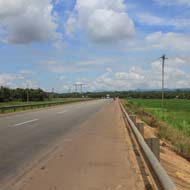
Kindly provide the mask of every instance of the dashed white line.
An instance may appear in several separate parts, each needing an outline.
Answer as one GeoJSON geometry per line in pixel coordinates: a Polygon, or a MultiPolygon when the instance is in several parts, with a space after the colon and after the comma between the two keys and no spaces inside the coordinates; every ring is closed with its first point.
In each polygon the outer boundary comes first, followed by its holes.
{"type": "Polygon", "coordinates": [[[13,125],[16,127],[19,126],[33,122],[40,120],[36,118],[37,119],[30,120],[13,125]]]}
{"type": "Polygon", "coordinates": [[[68,112],[65,110],[58,112],[58,114],[62,114],[68,112]]]}

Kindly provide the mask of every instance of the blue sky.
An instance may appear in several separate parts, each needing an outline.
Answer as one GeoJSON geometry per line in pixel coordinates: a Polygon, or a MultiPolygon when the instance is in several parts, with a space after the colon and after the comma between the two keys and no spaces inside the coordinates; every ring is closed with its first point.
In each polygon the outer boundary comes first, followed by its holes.
{"type": "Polygon", "coordinates": [[[160,88],[161,84],[161,63],[159,58],[164,52],[169,58],[166,63],[166,88],[183,88],[190,87],[190,58],[189,54],[190,50],[190,0],[76,0],[41,0],[8,0],[6,1],[0,1],[0,50],[1,58],[0,85],[6,86],[14,88],[21,87],[40,88],[49,91],[53,88],[58,92],[66,92],[74,90],[73,83],[81,83],[85,84],[85,91],[114,90],[127,90],[140,88],[145,89],[160,88]]]}

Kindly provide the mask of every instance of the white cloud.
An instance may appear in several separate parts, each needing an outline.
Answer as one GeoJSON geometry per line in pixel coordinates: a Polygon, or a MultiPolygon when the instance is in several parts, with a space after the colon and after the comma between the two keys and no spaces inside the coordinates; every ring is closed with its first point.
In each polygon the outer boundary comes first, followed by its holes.
{"type": "Polygon", "coordinates": [[[68,18],[68,19],[65,26],[65,32],[68,36],[72,35],[72,34],[75,30],[77,25],[77,21],[75,17],[72,15],[68,18]]]}
{"type": "Polygon", "coordinates": [[[22,70],[21,69],[20,74],[27,75],[35,74],[34,73],[34,71],[28,70],[22,70]]]}
{"type": "MultiPolygon", "coordinates": [[[[6,41],[10,43],[21,44],[30,43],[36,41],[44,41],[59,38],[59,34],[56,31],[57,28],[56,19],[52,12],[53,10],[53,6],[50,0],[13,0],[0,0],[0,30],[4,31],[6,35],[6,41]]],[[[5,38],[5,34],[4,36],[0,36],[2,42],[2,38],[5,38]]]]}
{"type": "MultiPolygon", "coordinates": [[[[93,10],[96,9],[111,9],[115,11],[124,11],[126,7],[126,5],[125,5],[123,0],[78,0],[76,5],[78,9],[85,9],[83,10],[84,12],[88,11],[87,9],[91,9],[93,10]]],[[[90,12],[91,10],[89,10],[90,12]]]]}
{"type": "Polygon", "coordinates": [[[140,13],[138,14],[137,15],[137,20],[136,18],[137,22],[138,22],[149,25],[164,25],[166,24],[164,19],[148,13],[140,13]]]}
{"type": "Polygon", "coordinates": [[[190,50],[190,36],[188,35],[172,32],[164,33],[160,31],[159,32],[155,32],[150,34],[146,36],[145,41],[147,43],[152,47],[150,48],[157,49],[162,49],[162,48],[170,50],[179,51],[188,51],[189,48],[190,50]]]}
{"type": "Polygon", "coordinates": [[[188,53],[190,48],[190,36],[189,34],[185,34],[173,32],[169,32],[165,33],[161,31],[156,31],[158,32],[154,32],[147,35],[142,39],[136,39],[132,42],[128,44],[127,44],[126,48],[127,52],[128,50],[135,51],[133,50],[142,51],[150,51],[159,50],[178,53],[188,53]]]}
{"type": "Polygon", "coordinates": [[[74,73],[83,73],[92,71],[96,70],[101,70],[106,67],[116,67],[119,60],[120,59],[114,58],[90,58],[92,59],[87,59],[70,62],[64,61],[60,61],[52,59],[53,60],[48,60],[36,63],[39,67],[44,70],[48,70],[49,72],[58,73],[69,73],[67,72],[74,73]]]}
{"type": "Polygon", "coordinates": [[[35,80],[30,79],[29,81],[28,77],[34,74],[35,74],[35,72],[30,70],[22,70],[19,72],[14,74],[8,73],[4,73],[0,74],[0,86],[7,86],[11,88],[23,87],[24,89],[27,85],[31,87],[29,88],[37,88],[37,86],[36,82],[33,81],[35,80]]]}
{"type": "Polygon", "coordinates": [[[32,80],[31,80],[25,80],[21,85],[21,87],[26,88],[31,88],[36,89],[40,87],[36,84],[36,82],[32,80]]]}
{"type": "Polygon", "coordinates": [[[23,80],[25,78],[21,75],[15,74],[3,73],[5,74],[0,74],[0,86],[10,86],[11,85],[12,86],[15,81],[23,80]]]}
{"type": "Polygon", "coordinates": [[[190,6],[190,1],[188,0],[154,0],[154,2],[159,3],[157,4],[168,6],[175,5],[179,5],[190,6]]]}
{"type": "Polygon", "coordinates": [[[135,18],[136,22],[146,25],[153,26],[168,26],[166,27],[170,26],[176,28],[189,28],[190,26],[190,20],[185,18],[167,18],[161,17],[148,13],[138,13],[135,18]]]}
{"type": "Polygon", "coordinates": [[[113,42],[132,37],[134,33],[134,29],[132,20],[130,19],[126,13],[119,13],[112,10],[97,10],[89,19],[88,28],[88,32],[94,42],[99,42],[97,43],[106,42],[113,42]],[[126,27],[122,27],[124,26],[125,23],[126,25],[126,27]]]}
{"type": "MultiPolygon", "coordinates": [[[[119,69],[115,72],[109,67],[106,72],[96,78],[92,79],[86,78],[80,78],[76,79],[76,82],[85,84],[85,91],[116,90],[122,90],[145,89],[157,89],[161,87],[161,60],[159,61],[151,62],[147,67],[135,66],[131,66],[128,71],[119,69]]],[[[165,69],[165,80],[166,88],[188,88],[190,85],[190,77],[184,66],[190,66],[190,57],[176,57],[170,58],[166,60],[165,69]]],[[[19,74],[0,74],[0,85],[8,86],[13,87],[21,87],[26,88],[27,84],[31,88],[38,88],[39,86],[35,79],[30,79],[25,75],[30,72],[22,72],[22,75],[20,71],[19,74]]],[[[73,78],[72,81],[65,75],[57,75],[57,79],[56,90],[68,92],[70,88],[73,91],[73,78]]],[[[96,63],[95,61],[87,61],[85,62],[79,62],[76,64],[71,66],[71,68],[66,68],[66,70],[74,73],[79,72],[78,66],[84,63],[84,66],[90,66],[96,63]]],[[[57,62],[50,61],[48,64],[52,66],[51,69],[57,67],[57,70],[53,70],[53,72],[57,72],[61,68],[56,66],[57,62]]],[[[46,65],[46,68],[50,69],[48,65],[46,65]]],[[[63,71],[65,74],[65,69],[63,66],[63,71]]],[[[40,87],[44,88],[42,84],[40,87]]],[[[97,63],[99,66],[99,61],[97,63]]]]}
{"type": "Polygon", "coordinates": [[[76,3],[75,10],[68,20],[66,26],[65,26],[67,34],[73,33],[72,32],[77,29],[80,29],[85,31],[93,42],[99,43],[110,42],[116,42],[124,39],[128,39],[135,34],[135,30],[133,22],[130,18],[126,12],[126,6],[123,0],[78,0],[76,3]]]}
{"type": "MultiPolygon", "coordinates": [[[[95,79],[90,81],[86,79],[82,79],[79,81],[81,81],[85,84],[86,88],[86,90],[90,90],[94,91],[99,90],[123,90],[146,89],[157,89],[161,88],[161,61],[155,61],[150,64],[148,68],[144,69],[139,66],[133,66],[126,72],[120,71],[122,72],[114,72],[110,69],[106,71],[106,72],[95,79]]],[[[183,64],[184,65],[189,65],[190,58],[186,58],[174,57],[175,58],[168,59],[166,63],[165,72],[165,87],[168,88],[189,88],[190,84],[190,77],[188,73],[182,69],[183,64]]]]}

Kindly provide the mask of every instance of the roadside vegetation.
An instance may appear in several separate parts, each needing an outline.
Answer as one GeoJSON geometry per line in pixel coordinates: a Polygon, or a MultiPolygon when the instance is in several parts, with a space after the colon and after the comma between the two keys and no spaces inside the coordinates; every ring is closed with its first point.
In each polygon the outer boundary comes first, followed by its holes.
{"type": "Polygon", "coordinates": [[[10,106],[19,105],[23,105],[38,104],[50,103],[53,102],[51,103],[56,102],[66,102],[68,101],[80,99],[81,98],[52,98],[50,99],[46,99],[43,101],[28,101],[30,102],[22,101],[12,101],[4,102],[0,102],[0,107],[3,106],[10,106]]]}
{"type": "Polygon", "coordinates": [[[31,109],[36,109],[47,106],[52,106],[58,103],[60,104],[80,101],[87,100],[82,97],[87,97],[85,96],[84,96],[79,93],[68,93],[67,95],[56,93],[50,92],[46,92],[41,89],[23,89],[21,88],[13,89],[5,87],[0,87],[0,113],[6,113],[31,109]]]}
{"type": "Polygon", "coordinates": [[[1,86],[0,89],[0,103],[1,105],[5,105],[9,104],[14,105],[22,104],[22,102],[25,102],[25,105],[28,97],[29,102],[31,102],[36,103],[34,102],[41,103],[39,102],[43,103],[46,101],[59,101],[64,98],[81,98],[81,94],[79,93],[69,93],[65,94],[49,92],[45,92],[44,90],[40,89],[25,89],[21,88],[13,89],[6,87],[1,86]]]}
{"type": "Polygon", "coordinates": [[[78,102],[90,100],[89,98],[61,98],[57,99],[52,99],[49,101],[38,102],[34,102],[32,101],[27,103],[25,102],[5,102],[0,104],[0,114],[15,112],[29,110],[34,109],[38,109],[46,107],[61,105],[69,103],[73,103],[78,102]]]}
{"type": "Polygon", "coordinates": [[[165,100],[164,105],[164,109],[160,108],[162,104],[160,99],[130,99],[126,100],[125,98],[124,102],[128,111],[135,113],[137,115],[148,124],[153,127],[157,128],[158,134],[157,134],[159,137],[170,141],[174,147],[175,151],[182,155],[184,157],[188,159],[190,158],[190,104],[190,100],[180,99],[169,99],[165,100]]]}

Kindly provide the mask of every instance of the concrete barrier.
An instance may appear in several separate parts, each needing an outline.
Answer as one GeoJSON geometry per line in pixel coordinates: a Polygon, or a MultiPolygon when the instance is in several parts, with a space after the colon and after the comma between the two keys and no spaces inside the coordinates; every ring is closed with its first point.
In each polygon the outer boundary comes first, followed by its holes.
{"type": "Polygon", "coordinates": [[[135,123],[133,124],[136,124],[136,116],[134,115],[130,115],[131,120],[135,123]]]}
{"type": "Polygon", "coordinates": [[[139,131],[144,138],[144,124],[142,123],[137,123],[136,125],[139,131]]]}
{"type": "Polygon", "coordinates": [[[160,142],[159,138],[148,138],[144,140],[146,141],[146,142],[156,157],[160,162],[160,142]]]}

